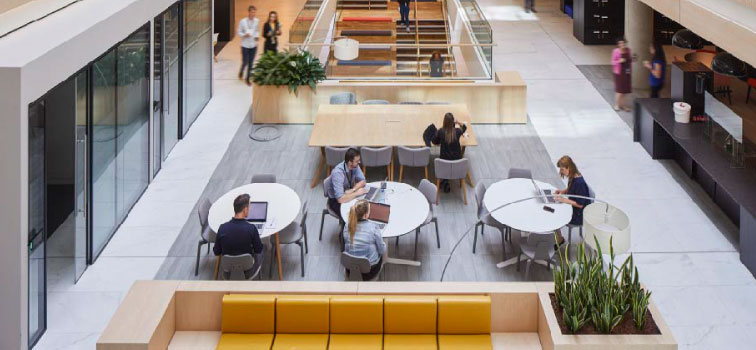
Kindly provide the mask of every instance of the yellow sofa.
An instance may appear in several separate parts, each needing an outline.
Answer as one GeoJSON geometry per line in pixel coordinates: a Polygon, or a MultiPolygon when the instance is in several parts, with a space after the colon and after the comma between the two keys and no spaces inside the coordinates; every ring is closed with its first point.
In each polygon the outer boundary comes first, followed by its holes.
{"type": "Polygon", "coordinates": [[[389,296],[353,295],[253,295],[232,294],[223,296],[221,335],[217,350],[392,350],[492,350],[491,333],[491,300],[489,296],[477,295],[455,295],[443,296],[421,295],[411,296],[393,295],[389,296]]]}

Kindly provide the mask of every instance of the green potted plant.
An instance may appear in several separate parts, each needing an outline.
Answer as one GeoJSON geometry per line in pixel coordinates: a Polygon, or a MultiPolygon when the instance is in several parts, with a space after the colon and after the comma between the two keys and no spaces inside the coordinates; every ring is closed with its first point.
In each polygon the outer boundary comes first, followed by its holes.
{"type": "Polygon", "coordinates": [[[274,52],[270,51],[262,55],[253,67],[252,80],[258,85],[287,86],[289,91],[297,95],[297,88],[301,86],[309,86],[315,92],[317,83],[325,79],[326,77],[324,69],[320,61],[307,51],[291,50],[280,52],[274,52]]]}

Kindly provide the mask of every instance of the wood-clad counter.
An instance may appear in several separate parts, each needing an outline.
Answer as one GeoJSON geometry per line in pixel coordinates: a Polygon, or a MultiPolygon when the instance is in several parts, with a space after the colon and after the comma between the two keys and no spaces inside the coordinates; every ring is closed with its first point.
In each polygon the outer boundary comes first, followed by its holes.
{"type": "Polygon", "coordinates": [[[494,80],[486,81],[458,80],[412,80],[376,81],[325,81],[319,84],[315,94],[307,87],[299,87],[297,95],[290,94],[286,87],[262,86],[255,85],[253,89],[253,107],[251,115],[255,123],[290,124],[309,124],[313,122],[321,104],[329,104],[330,95],[345,92],[355,93],[358,102],[374,99],[388,100],[392,105],[402,102],[446,102],[454,104],[466,104],[473,123],[512,124],[527,122],[526,102],[527,98],[527,86],[517,71],[496,72],[494,80]]]}

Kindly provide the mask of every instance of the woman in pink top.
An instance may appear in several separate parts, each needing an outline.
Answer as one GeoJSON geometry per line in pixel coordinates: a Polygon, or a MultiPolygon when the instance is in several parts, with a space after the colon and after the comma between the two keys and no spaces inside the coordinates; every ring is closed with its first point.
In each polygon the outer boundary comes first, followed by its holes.
{"type": "Polygon", "coordinates": [[[614,108],[617,112],[621,109],[629,112],[631,108],[623,106],[624,96],[632,92],[631,81],[631,67],[632,59],[630,50],[626,45],[625,39],[617,39],[617,48],[613,49],[611,59],[613,67],[615,86],[615,101],[614,108]]]}

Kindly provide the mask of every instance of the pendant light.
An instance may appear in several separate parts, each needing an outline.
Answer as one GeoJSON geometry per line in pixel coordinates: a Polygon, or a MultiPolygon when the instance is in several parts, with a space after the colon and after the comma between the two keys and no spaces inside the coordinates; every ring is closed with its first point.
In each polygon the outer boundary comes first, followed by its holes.
{"type": "Polygon", "coordinates": [[[672,44],[677,47],[687,49],[694,50],[698,50],[703,48],[704,42],[702,38],[690,30],[688,29],[681,29],[674,34],[672,40],[672,44]]]}
{"type": "Polygon", "coordinates": [[[719,74],[740,78],[746,76],[748,71],[745,63],[729,53],[725,52],[722,52],[715,55],[712,60],[711,65],[713,71],[719,74]]]}

